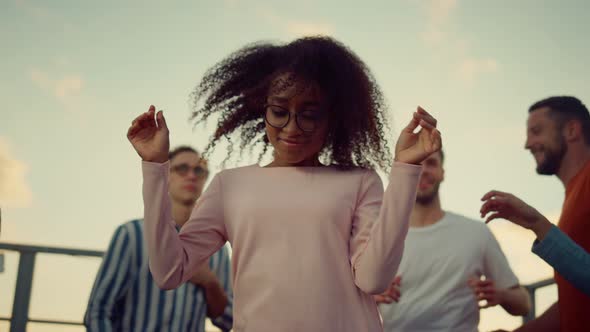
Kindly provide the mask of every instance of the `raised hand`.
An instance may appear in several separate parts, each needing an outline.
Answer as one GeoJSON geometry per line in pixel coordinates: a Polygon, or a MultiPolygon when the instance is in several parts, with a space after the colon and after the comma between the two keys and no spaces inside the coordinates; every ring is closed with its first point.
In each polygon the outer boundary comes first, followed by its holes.
{"type": "Polygon", "coordinates": [[[385,303],[389,304],[393,302],[398,302],[401,296],[400,285],[401,287],[401,276],[396,276],[392,282],[389,287],[384,293],[377,295],[373,296],[377,304],[385,303]]]}
{"type": "Polygon", "coordinates": [[[484,202],[480,210],[482,219],[487,216],[486,224],[495,219],[502,218],[510,221],[525,228],[533,230],[541,240],[551,227],[551,223],[541,214],[535,209],[524,202],[517,197],[509,193],[494,190],[485,194],[481,200],[484,202]]]}
{"type": "Polygon", "coordinates": [[[143,160],[153,162],[162,163],[168,161],[169,143],[169,132],[162,111],[159,111],[156,116],[155,106],[151,105],[148,111],[140,115],[134,119],[127,133],[127,137],[136,151],[143,160]]]}
{"type": "Polygon", "coordinates": [[[442,140],[440,132],[436,128],[437,124],[437,120],[419,106],[413,114],[412,120],[402,131],[396,145],[395,160],[400,162],[412,164],[419,164],[431,154],[441,149],[442,145],[442,140]],[[423,127],[416,133],[413,131],[419,126],[423,127]]]}

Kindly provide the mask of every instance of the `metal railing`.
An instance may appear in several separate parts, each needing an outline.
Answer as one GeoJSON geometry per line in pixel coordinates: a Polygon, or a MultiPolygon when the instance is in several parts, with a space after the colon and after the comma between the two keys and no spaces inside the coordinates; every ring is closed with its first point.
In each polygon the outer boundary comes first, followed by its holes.
{"type": "Polygon", "coordinates": [[[555,282],[553,278],[548,278],[550,279],[546,279],[527,285],[523,285],[528,292],[530,296],[531,300],[531,309],[527,316],[523,316],[523,322],[525,323],[536,318],[536,292],[538,289],[546,287],[554,284],[555,282]]]}
{"type": "MultiPolygon", "coordinates": [[[[104,252],[100,251],[73,249],[54,247],[36,246],[6,243],[0,243],[0,250],[15,251],[20,254],[18,266],[17,282],[15,291],[11,317],[0,317],[0,321],[10,321],[10,332],[19,332],[26,331],[26,327],[28,322],[37,323],[83,326],[82,321],[69,321],[37,319],[29,317],[29,307],[31,296],[31,292],[35,266],[35,258],[38,253],[75,256],[102,257],[104,252]]],[[[523,316],[523,323],[536,318],[536,313],[535,307],[536,301],[536,290],[554,284],[554,280],[551,278],[524,286],[531,296],[532,306],[531,310],[527,316],[523,316]]]]}
{"type": "Polygon", "coordinates": [[[18,272],[11,317],[0,317],[0,321],[10,321],[10,332],[19,332],[26,331],[26,327],[28,322],[39,323],[83,326],[82,322],[55,320],[37,319],[29,317],[29,309],[33,279],[35,267],[35,260],[38,253],[75,256],[102,257],[104,251],[98,251],[62,248],[54,247],[36,246],[6,243],[0,243],[0,249],[10,251],[16,251],[20,254],[18,266],[18,272]]]}

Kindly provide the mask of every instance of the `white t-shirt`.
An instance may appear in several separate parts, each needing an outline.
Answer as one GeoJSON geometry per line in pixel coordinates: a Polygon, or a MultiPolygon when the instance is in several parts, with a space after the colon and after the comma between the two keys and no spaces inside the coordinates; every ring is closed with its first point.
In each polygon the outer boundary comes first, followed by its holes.
{"type": "Polygon", "coordinates": [[[468,284],[468,278],[484,275],[494,281],[496,288],[504,289],[518,285],[518,280],[509,265],[495,238],[485,224],[447,211],[443,218],[435,224],[424,227],[410,228],[405,244],[405,249],[398,273],[401,277],[401,295],[399,303],[383,304],[379,306],[386,332],[416,332],[429,331],[468,332],[477,331],[479,320],[478,302],[468,284]]]}

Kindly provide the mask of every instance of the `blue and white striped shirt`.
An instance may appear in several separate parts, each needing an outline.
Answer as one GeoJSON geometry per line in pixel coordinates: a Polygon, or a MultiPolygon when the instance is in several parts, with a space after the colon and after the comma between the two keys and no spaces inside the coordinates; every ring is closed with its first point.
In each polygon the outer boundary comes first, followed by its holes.
{"type": "MultiPolygon", "coordinates": [[[[204,332],[206,313],[206,301],[204,291],[200,287],[188,282],[173,290],[162,290],[155,283],[149,270],[146,246],[144,242],[142,220],[134,220],[118,227],[105,254],[92,290],[84,321],[88,331],[193,331],[204,332]]],[[[216,274],[228,297],[228,304],[223,314],[211,322],[224,331],[230,331],[233,321],[232,312],[233,296],[231,286],[228,249],[224,246],[209,259],[209,268],[216,274]]]]}

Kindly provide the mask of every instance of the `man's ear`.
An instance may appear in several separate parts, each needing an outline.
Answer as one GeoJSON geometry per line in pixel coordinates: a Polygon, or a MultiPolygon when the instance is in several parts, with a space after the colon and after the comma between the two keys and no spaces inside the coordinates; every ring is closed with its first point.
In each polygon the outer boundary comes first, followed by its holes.
{"type": "Polygon", "coordinates": [[[582,129],[581,123],[578,121],[574,120],[570,120],[565,123],[562,130],[562,134],[566,141],[575,141],[582,140],[584,139],[582,129]]]}

